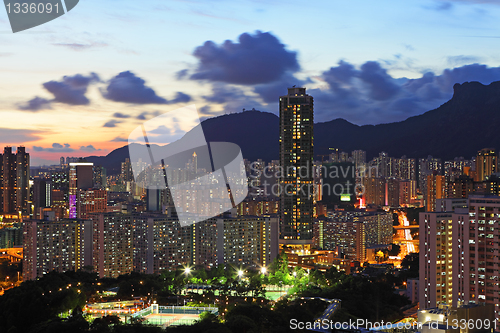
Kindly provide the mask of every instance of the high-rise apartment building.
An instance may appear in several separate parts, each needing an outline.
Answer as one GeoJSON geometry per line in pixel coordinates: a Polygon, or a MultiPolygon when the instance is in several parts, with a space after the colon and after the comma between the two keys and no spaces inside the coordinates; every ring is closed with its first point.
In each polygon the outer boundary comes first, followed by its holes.
{"type": "Polygon", "coordinates": [[[420,240],[420,309],[426,309],[431,308],[444,304],[455,307],[461,304],[480,303],[490,304],[494,306],[496,320],[500,319],[500,279],[498,274],[500,262],[498,255],[499,249],[500,197],[484,195],[471,195],[468,200],[468,207],[465,207],[465,199],[445,199],[440,201],[439,206],[444,210],[455,210],[446,212],[430,212],[420,213],[420,226],[419,230],[420,240]]]}
{"type": "Polygon", "coordinates": [[[102,189],[96,189],[92,188],[90,189],[79,189],[77,192],[77,205],[76,209],[77,213],[77,218],[82,219],[87,219],[90,213],[99,212],[107,212],[107,191],[102,189]]]}
{"type": "Polygon", "coordinates": [[[215,217],[193,225],[193,244],[194,242],[193,259],[195,265],[202,265],[208,268],[215,267],[220,264],[229,264],[243,266],[265,267],[271,264],[272,260],[278,256],[279,252],[279,240],[278,219],[271,217],[243,216],[227,216],[215,217]]]}
{"type": "Polygon", "coordinates": [[[500,231],[500,198],[493,196],[473,196],[469,196],[469,205],[468,214],[469,224],[467,229],[468,233],[463,236],[468,247],[469,253],[468,253],[470,269],[464,271],[463,273],[469,276],[465,281],[468,293],[467,297],[469,302],[493,304],[495,307],[495,317],[500,320],[500,279],[499,275],[500,263],[499,255],[500,249],[499,237],[500,231]]]}
{"type": "Polygon", "coordinates": [[[29,154],[25,152],[25,147],[19,146],[21,147],[17,147],[17,152],[14,154],[11,147],[4,147],[4,153],[0,155],[1,172],[0,209],[1,213],[29,214],[30,210],[29,184],[30,172],[30,161],[29,154]]]}
{"type": "Polygon", "coordinates": [[[466,211],[460,212],[428,212],[420,213],[419,229],[420,241],[419,297],[420,309],[427,309],[436,307],[442,304],[455,307],[468,299],[468,286],[466,282],[469,271],[469,245],[467,239],[464,235],[468,235],[468,215],[466,211]]]}
{"type": "Polygon", "coordinates": [[[77,191],[84,189],[89,189],[93,187],[93,163],[83,162],[73,162],[68,164],[70,165],[69,173],[69,218],[75,218],[79,215],[77,211],[79,196],[77,191]]]}
{"type": "Polygon", "coordinates": [[[352,212],[344,211],[339,211],[329,214],[327,218],[322,218],[317,220],[314,227],[314,242],[317,247],[327,250],[337,250],[353,260],[365,261],[366,257],[366,248],[371,246],[392,243],[393,219],[392,214],[388,213],[357,211],[352,212]]]}
{"type": "Polygon", "coordinates": [[[280,199],[281,205],[280,228],[280,238],[286,245],[301,247],[310,247],[312,239],[313,217],[313,138],[313,97],[306,94],[306,88],[288,88],[288,94],[280,97],[279,105],[280,111],[280,165],[282,169],[280,181],[280,199]]]}
{"type": "Polygon", "coordinates": [[[93,186],[96,188],[105,190],[107,186],[107,169],[99,165],[94,165],[93,168],[93,186]]]}
{"type": "Polygon", "coordinates": [[[363,183],[363,188],[362,186],[363,194],[363,199],[366,205],[370,205],[383,206],[385,205],[385,179],[377,177],[378,176],[374,173],[362,179],[363,183]]]}
{"type": "Polygon", "coordinates": [[[351,153],[353,161],[355,164],[356,168],[358,168],[360,166],[364,166],[366,163],[366,151],[360,150],[355,150],[351,153]]]}
{"type": "Polygon", "coordinates": [[[436,211],[436,200],[445,198],[447,189],[445,177],[442,175],[432,174],[427,176],[426,197],[426,210],[430,212],[436,211]]]}
{"type": "Polygon", "coordinates": [[[498,168],[498,156],[495,149],[485,148],[477,152],[476,161],[476,181],[484,181],[489,176],[497,172],[498,168]]]}
{"type": "Polygon", "coordinates": [[[428,156],[426,159],[422,158],[417,161],[419,161],[418,170],[418,183],[417,185],[425,199],[427,192],[427,176],[433,174],[442,175],[442,163],[441,159],[437,158],[433,158],[432,156],[428,156]]]}
{"type": "Polygon", "coordinates": [[[193,230],[194,226],[181,227],[177,218],[162,214],[146,213],[133,216],[133,246],[134,250],[133,257],[133,270],[137,272],[152,274],[159,274],[163,270],[174,270],[181,267],[187,267],[192,264],[193,238],[193,230]]]}
{"type": "Polygon", "coordinates": [[[28,280],[34,279],[54,270],[60,272],[77,270],[87,266],[92,265],[91,230],[92,221],[87,220],[67,219],[63,219],[58,221],[48,220],[23,220],[23,245],[24,249],[23,270],[23,279],[28,280]]]}
{"type": "Polygon", "coordinates": [[[90,213],[89,216],[93,223],[93,270],[98,273],[99,277],[115,277],[132,272],[133,268],[133,218],[131,214],[103,213],[90,213]]]}

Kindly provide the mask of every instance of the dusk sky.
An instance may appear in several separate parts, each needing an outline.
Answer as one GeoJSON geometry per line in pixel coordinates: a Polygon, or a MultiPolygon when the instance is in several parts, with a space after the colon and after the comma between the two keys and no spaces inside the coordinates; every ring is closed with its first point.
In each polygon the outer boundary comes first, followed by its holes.
{"type": "Polygon", "coordinates": [[[291,85],[304,86],[314,98],[316,123],[341,118],[360,125],[399,121],[435,108],[452,98],[453,84],[476,80],[485,84],[500,80],[500,0],[432,0],[284,1],[280,0],[204,1],[189,0],[181,1],[80,0],[79,4],[69,13],[49,23],[15,34],[11,32],[5,8],[0,10],[0,110],[1,114],[0,139],[1,145],[25,145],[31,156],[31,164],[57,163],[60,156],[104,155],[116,148],[123,146],[132,130],[154,116],[193,104],[205,118],[251,108],[278,114],[278,99],[291,85]]]}

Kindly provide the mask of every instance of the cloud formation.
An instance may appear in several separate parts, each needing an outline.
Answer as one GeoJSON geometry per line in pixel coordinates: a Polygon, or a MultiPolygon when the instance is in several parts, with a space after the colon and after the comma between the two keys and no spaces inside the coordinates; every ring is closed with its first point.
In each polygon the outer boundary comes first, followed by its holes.
{"type": "MultiPolygon", "coordinates": [[[[32,149],[36,152],[42,152],[63,153],[68,153],[78,151],[77,149],[72,148],[70,144],[68,143],[61,144],[59,143],[53,143],[51,147],[43,148],[45,147],[37,146],[33,146],[32,149]]],[[[93,145],[89,145],[87,146],[80,146],[80,147],[79,151],[88,152],[100,151],[102,149],[96,149],[93,145]]]]}
{"type": "Polygon", "coordinates": [[[103,127],[112,128],[116,127],[117,124],[122,122],[117,120],[112,119],[114,120],[110,120],[103,125],[103,127]]]}
{"type": "Polygon", "coordinates": [[[86,146],[81,146],[80,149],[81,151],[90,152],[101,151],[101,149],[97,149],[92,145],[88,145],[86,146]]]}
{"type": "Polygon", "coordinates": [[[4,128],[0,128],[0,141],[7,145],[10,144],[17,144],[17,143],[21,144],[25,142],[36,141],[42,138],[41,136],[45,132],[37,130],[20,129],[4,128]]]}
{"type": "MultiPolygon", "coordinates": [[[[215,116],[242,111],[244,109],[248,110],[254,108],[259,110],[263,110],[267,109],[258,101],[260,99],[256,96],[247,95],[244,90],[236,86],[220,83],[214,83],[212,86],[212,91],[211,95],[203,96],[203,99],[208,102],[214,104],[220,104],[223,108],[220,110],[213,110],[210,106],[206,105],[200,108],[200,114],[204,115],[203,119],[209,116],[215,116]]],[[[276,97],[274,102],[277,102],[276,97]]]]}
{"type": "Polygon", "coordinates": [[[73,152],[76,150],[72,148],[71,149],[70,144],[66,143],[62,144],[58,143],[53,143],[51,148],[46,148],[39,146],[33,146],[33,150],[37,152],[43,152],[41,151],[50,152],[58,152],[62,153],[73,152]]]}
{"type": "Polygon", "coordinates": [[[21,110],[28,111],[32,111],[34,112],[39,111],[45,109],[51,109],[51,104],[50,106],[51,101],[44,98],[42,98],[37,96],[35,97],[24,104],[19,105],[18,109],[21,110]]]}
{"type": "Polygon", "coordinates": [[[87,105],[91,102],[85,95],[90,84],[100,82],[99,76],[95,73],[90,73],[88,76],[77,74],[73,76],[65,76],[59,81],[54,80],[43,83],[43,87],[55,97],[50,100],[43,98],[37,96],[25,103],[18,106],[19,110],[31,111],[36,112],[45,109],[51,109],[51,103],[57,102],[72,105],[87,105]]]}
{"type": "Polygon", "coordinates": [[[113,115],[113,117],[123,119],[131,117],[129,116],[131,115],[127,115],[119,112],[115,112],[113,115]]]}
{"type": "Polygon", "coordinates": [[[138,120],[144,120],[148,119],[149,116],[154,117],[160,115],[160,113],[159,111],[149,112],[145,111],[136,116],[137,121],[138,120]]]}
{"type": "MultiPolygon", "coordinates": [[[[194,80],[205,80],[213,82],[221,82],[244,85],[263,84],[279,80],[288,72],[294,73],[300,69],[296,52],[286,50],[285,46],[271,33],[258,31],[254,34],[243,33],[238,38],[238,42],[234,43],[227,39],[223,44],[218,45],[211,41],[206,41],[203,45],[198,47],[194,50],[193,54],[199,61],[196,69],[189,77],[194,80]]],[[[187,75],[186,71],[181,71],[177,75],[178,79],[187,75]]]]}
{"type": "Polygon", "coordinates": [[[191,100],[190,96],[181,92],[177,92],[175,97],[171,101],[157,95],[153,89],[147,86],[145,81],[130,71],[123,71],[108,81],[108,86],[103,90],[100,91],[104,98],[117,102],[137,104],[166,104],[185,103],[191,100]]]}
{"type": "Polygon", "coordinates": [[[445,70],[439,74],[428,72],[417,79],[404,79],[392,77],[378,62],[370,61],[365,63],[358,68],[348,62],[340,61],[337,65],[322,73],[320,77],[327,85],[325,89],[312,89],[307,91],[315,98],[315,121],[326,121],[336,118],[343,118],[357,124],[375,124],[396,121],[400,121],[436,108],[447,101],[452,97],[454,84],[472,81],[478,81],[485,84],[500,80],[500,67],[490,67],[478,64],[472,64],[445,70]]]}
{"type": "Polygon", "coordinates": [[[126,138],[119,137],[115,137],[115,138],[110,141],[113,142],[128,142],[128,139],[126,138]]]}
{"type": "Polygon", "coordinates": [[[54,95],[53,102],[58,102],[73,105],[87,105],[90,103],[89,99],[85,96],[88,86],[92,83],[101,81],[96,73],[92,73],[88,76],[86,76],[79,74],[72,76],[64,76],[61,81],[50,81],[43,84],[44,88],[52,94],[54,95]]]}
{"type": "Polygon", "coordinates": [[[51,45],[58,46],[68,48],[75,51],[82,51],[93,48],[104,47],[108,46],[108,44],[107,43],[99,42],[92,42],[87,44],[81,43],[54,43],[51,45]]]}

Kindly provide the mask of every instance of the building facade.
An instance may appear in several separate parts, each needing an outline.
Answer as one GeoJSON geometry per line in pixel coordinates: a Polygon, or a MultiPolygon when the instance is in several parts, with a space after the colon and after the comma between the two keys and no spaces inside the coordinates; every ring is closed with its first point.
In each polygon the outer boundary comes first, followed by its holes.
{"type": "Polygon", "coordinates": [[[29,179],[30,177],[30,161],[29,154],[26,152],[25,147],[19,146],[16,153],[12,153],[12,147],[4,147],[4,153],[0,155],[1,176],[0,205],[0,211],[3,213],[10,213],[27,215],[30,211],[29,179]]]}
{"type": "Polygon", "coordinates": [[[312,240],[313,218],[313,126],[314,122],[313,113],[313,97],[306,94],[306,88],[288,88],[288,94],[280,97],[279,103],[280,113],[280,164],[281,168],[280,189],[281,214],[280,219],[280,240],[288,245],[301,247],[310,246],[312,240]]]}

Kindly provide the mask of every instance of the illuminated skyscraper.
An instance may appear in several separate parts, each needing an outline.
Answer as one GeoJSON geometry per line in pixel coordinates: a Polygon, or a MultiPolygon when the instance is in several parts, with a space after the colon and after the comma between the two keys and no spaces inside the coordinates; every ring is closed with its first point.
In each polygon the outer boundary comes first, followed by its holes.
{"type": "Polygon", "coordinates": [[[476,159],[476,181],[483,181],[489,176],[497,172],[498,156],[495,149],[485,148],[478,152],[476,159]]]}
{"type": "Polygon", "coordinates": [[[312,241],[313,213],[313,128],[313,97],[306,94],[306,88],[288,88],[288,94],[280,97],[280,164],[282,171],[280,182],[280,200],[281,204],[280,229],[280,238],[282,243],[302,247],[309,247],[312,241]]]}
{"type": "Polygon", "coordinates": [[[468,216],[467,209],[453,212],[420,212],[420,221],[419,232],[420,236],[419,294],[420,309],[430,309],[442,304],[450,306],[456,306],[461,303],[467,304],[469,297],[468,288],[469,262],[469,244],[468,239],[469,235],[468,216]]]}
{"type": "Polygon", "coordinates": [[[436,200],[445,198],[446,190],[446,182],[445,177],[441,175],[432,174],[427,176],[427,182],[426,191],[427,189],[426,198],[426,203],[427,211],[430,212],[436,211],[436,200]]]}
{"type": "Polygon", "coordinates": [[[4,147],[4,155],[0,154],[1,172],[1,189],[0,194],[1,198],[0,203],[1,207],[0,211],[4,213],[13,213],[17,214],[21,212],[24,214],[29,213],[29,188],[30,166],[30,161],[29,154],[25,152],[25,147],[19,146],[15,155],[12,152],[12,147],[4,147]]]}
{"type": "Polygon", "coordinates": [[[78,194],[78,190],[83,189],[89,189],[93,187],[93,163],[81,162],[74,163],[70,163],[69,178],[69,218],[77,218],[78,194]]]}

